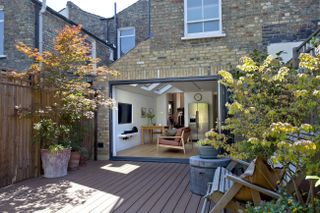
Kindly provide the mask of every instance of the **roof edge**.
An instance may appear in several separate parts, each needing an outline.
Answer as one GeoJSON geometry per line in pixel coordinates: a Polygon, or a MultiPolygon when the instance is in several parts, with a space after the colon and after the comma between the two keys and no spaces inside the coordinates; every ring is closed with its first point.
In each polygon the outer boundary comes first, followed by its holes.
{"type": "MultiPolygon", "coordinates": [[[[115,47],[109,42],[107,42],[100,38],[95,35],[84,28],[83,27],[81,28],[82,32],[83,32],[96,40],[112,49],[113,50],[115,50],[115,47]]],[[[53,9],[49,7],[47,7],[46,11],[47,11],[53,15],[58,17],[59,18],[63,20],[71,25],[79,26],[79,24],[74,22],[71,20],[62,15],[53,9]]],[[[34,3],[42,6],[42,2],[41,2],[38,0],[30,0],[34,3]]]]}

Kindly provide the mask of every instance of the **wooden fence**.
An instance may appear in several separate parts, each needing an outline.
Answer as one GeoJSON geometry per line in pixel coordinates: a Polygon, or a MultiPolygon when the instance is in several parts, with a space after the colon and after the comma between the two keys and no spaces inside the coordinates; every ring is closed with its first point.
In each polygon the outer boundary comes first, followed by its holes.
{"type": "MultiPolygon", "coordinates": [[[[35,119],[26,117],[20,118],[17,115],[16,105],[23,108],[32,108],[39,105],[46,106],[50,104],[50,94],[33,89],[30,81],[22,81],[12,80],[8,78],[7,72],[0,71],[0,187],[12,184],[25,179],[39,176],[41,172],[40,149],[39,144],[33,144],[33,126],[35,119]]],[[[82,125],[86,125],[87,130],[83,138],[84,141],[83,146],[87,148],[90,154],[92,155],[94,147],[94,120],[90,121],[84,121],[82,125]]]]}

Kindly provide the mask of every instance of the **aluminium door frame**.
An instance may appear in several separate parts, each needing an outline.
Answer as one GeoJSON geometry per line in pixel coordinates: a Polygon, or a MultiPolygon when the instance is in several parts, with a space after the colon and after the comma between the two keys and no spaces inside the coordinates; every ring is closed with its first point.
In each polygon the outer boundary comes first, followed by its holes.
{"type": "MultiPolygon", "coordinates": [[[[160,83],[182,82],[203,81],[216,81],[218,82],[221,78],[217,75],[212,75],[208,76],[183,77],[171,78],[148,79],[132,80],[113,80],[108,82],[109,90],[109,97],[113,99],[113,87],[119,85],[139,84],[160,83]]],[[[109,159],[115,161],[132,161],[151,162],[174,163],[179,163],[188,164],[190,159],[174,158],[170,158],[148,157],[142,157],[118,156],[114,156],[113,149],[113,115],[112,110],[109,110],[109,159]]],[[[218,104],[222,102],[218,100],[218,104]]],[[[218,114],[222,114],[219,111],[218,114]]],[[[218,98],[219,100],[219,93],[218,98]]],[[[221,105],[220,108],[221,111],[221,105]]],[[[219,105],[218,108],[219,110],[219,105]]]]}

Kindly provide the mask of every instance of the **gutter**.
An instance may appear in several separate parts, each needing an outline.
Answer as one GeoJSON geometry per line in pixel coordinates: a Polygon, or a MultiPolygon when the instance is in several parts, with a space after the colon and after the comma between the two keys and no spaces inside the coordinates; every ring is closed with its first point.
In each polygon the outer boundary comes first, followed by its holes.
{"type": "MultiPolygon", "coordinates": [[[[104,45],[108,46],[110,49],[115,50],[115,48],[112,43],[108,42],[105,41],[93,34],[86,30],[87,29],[81,28],[82,32],[88,35],[104,45]]],[[[71,25],[77,26],[80,25],[76,23],[65,17],[57,12],[51,8],[50,7],[46,7],[46,12],[48,12],[57,17],[63,20],[71,25]]],[[[42,5],[42,3],[40,1],[36,0],[30,0],[34,3],[38,5],[42,5]]]]}

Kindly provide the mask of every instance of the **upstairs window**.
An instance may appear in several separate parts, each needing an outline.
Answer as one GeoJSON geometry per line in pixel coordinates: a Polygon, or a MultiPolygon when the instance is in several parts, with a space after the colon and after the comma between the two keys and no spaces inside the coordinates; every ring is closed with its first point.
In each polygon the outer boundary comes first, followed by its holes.
{"type": "Polygon", "coordinates": [[[4,11],[0,9],[0,57],[4,55],[4,11]]]}
{"type": "Polygon", "coordinates": [[[184,0],[185,6],[185,38],[197,38],[206,37],[223,36],[222,32],[222,28],[221,11],[222,13],[221,4],[221,0],[184,0]]]}
{"type": "Polygon", "coordinates": [[[118,56],[119,58],[126,54],[127,53],[132,49],[135,47],[135,28],[133,27],[129,27],[131,28],[122,28],[118,30],[118,56]]]}

